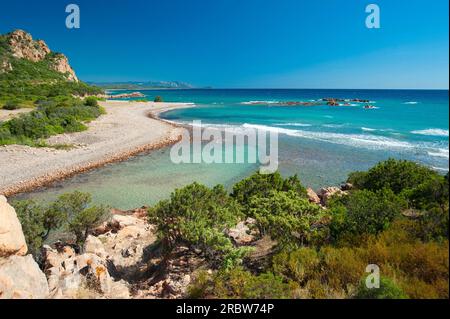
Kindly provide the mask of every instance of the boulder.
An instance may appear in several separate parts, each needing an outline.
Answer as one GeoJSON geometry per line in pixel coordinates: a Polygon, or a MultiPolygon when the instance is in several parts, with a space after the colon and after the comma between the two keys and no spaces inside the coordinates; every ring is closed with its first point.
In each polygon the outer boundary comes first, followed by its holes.
{"type": "Polygon", "coordinates": [[[84,245],[83,250],[86,253],[91,253],[96,255],[100,257],[106,258],[107,254],[104,247],[102,242],[96,237],[89,235],[86,240],[84,245]]]}
{"type": "Polygon", "coordinates": [[[26,255],[28,249],[26,244],[24,235],[22,231],[22,227],[17,216],[15,211],[13,207],[8,204],[6,198],[0,195],[0,257],[7,257],[13,255],[23,256],[26,255]]]}
{"type": "Polygon", "coordinates": [[[45,276],[31,255],[26,256],[11,256],[7,258],[0,258],[0,299],[42,299],[47,297],[49,293],[48,283],[45,276]]]}
{"type": "Polygon", "coordinates": [[[328,203],[329,199],[336,195],[337,196],[341,196],[346,194],[346,192],[342,191],[340,188],[336,187],[327,187],[320,189],[318,196],[322,199],[321,200],[322,204],[326,206],[328,203]]]}
{"type": "Polygon", "coordinates": [[[320,204],[321,202],[320,198],[314,190],[310,188],[307,189],[307,194],[308,198],[311,203],[320,204]]]}
{"type": "Polygon", "coordinates": [[[121,229],[122,228],[129,226],[134,226],[137,224],[139,224],[140,220],[137,218],[131,216],[119,215],[113,215],[110,223],[114,225],[118,225],[121,229]]]}
{"type": "Polygon", "coordinates": [[[247,221],[245,222],[241,221],[234,227],[230,229],[229,228],[228,235],[234,240],[237,245],[245,245],[250,243],[255,240],[255,236],[253,236],[250,232],[247,221]]]}
{"type": "Polygon", "coordinates": [[[345,183],[341,185],[341,190],[344,191],[348,191],[352,189],[353,189],[354,185],[353,187],[353,184],[349,183],[345,183]]]}

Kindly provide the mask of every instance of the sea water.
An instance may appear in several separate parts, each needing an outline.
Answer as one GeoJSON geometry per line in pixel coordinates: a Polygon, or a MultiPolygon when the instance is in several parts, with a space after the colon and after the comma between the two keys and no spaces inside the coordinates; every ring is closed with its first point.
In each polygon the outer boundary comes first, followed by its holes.
{"type": "MultiPolygon", "coordinates": [[[[162,118],[184,124],[200,119],[204,125],[220,128],[227,127],[256,128],[268,131],[275,130],[279,133],[279,170],[285,176],[297,174],[304,184],[313,188],[339,184],[345,180],[349,172],[357,170],[366,170],[378,162],[389,158],[408,159],[428,166],[442,173],[447,173],[449,165],[449,108],[448,91],[430,90],[279,90],[271,89],[251,90],[231,89],[226,90],[204,89],[200,90],[155,90],[141,91],[151,100],[159,94],[167,102],[193,102],[196,107],[169,111],[162,114],[162,118]],[[325,102],[312,106],[278,106],[287,102],[307,102],[316,103],[324,98],[347,99],[346,106],[327,106],[325,102]],[[352,98],[371,101],[366,103],[351,102],[352,98]],[[375,107],[370,109],[364,107],[368,104],[375,107]]],[[[260,167],[256,164],[172,164],[168,148],[160,150],[101,168],[17,197],[50,200],[62,193],[77,190],[91,192],[95,203],[100,203],[123,209],[128,209],[151,204],[168,197],[173,190],[195,181],[211,186],[221,183],[230,189],[234,183],[256,171],[260,167]]]]}

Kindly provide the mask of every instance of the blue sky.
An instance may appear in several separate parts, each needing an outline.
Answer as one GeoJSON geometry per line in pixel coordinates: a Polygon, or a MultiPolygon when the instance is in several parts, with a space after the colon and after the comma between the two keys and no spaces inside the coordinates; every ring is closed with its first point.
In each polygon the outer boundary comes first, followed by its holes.
{"type": "Polygon", "coordinates": [[[449,51],[448,46],[448,0],[316,0],[312,1],[292,0],[112,0],[29,0],[25,1],[2,1],[0,8],[0,32],[5,33],[17,28],[21,28],[46,41],[53,50],[65,53],[81,79],[86,81],[167,80],[185,81],[198,86],[231,87],[312,88],[448,88],[449,51]],[[70,3],[79,4],[81,11],[81,29],[70,30],[65,27],[65,7],[70,3]],[[368,3],[377,3],[381,11],[381,29],[367,29],[365,8],[368,3]]]}

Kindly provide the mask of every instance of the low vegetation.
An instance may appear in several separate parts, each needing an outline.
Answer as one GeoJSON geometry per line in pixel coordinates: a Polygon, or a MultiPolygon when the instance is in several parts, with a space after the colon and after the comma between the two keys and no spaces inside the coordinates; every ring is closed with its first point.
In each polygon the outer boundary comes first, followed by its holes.
{"type": "Polygon", "coordinates": [[[47,205],[37,203],[31,200],[21,201],[17,201],[12,203],[21,222],[23,231],[28,245],[29,251],[39,258],[40,249],[45,241],[48,239],[51,232],[69,232],[72,236],[72,243],[77,245],[78,249],[82,248],[83,243],[92,230],[108,218],[109,210],[103,206],[91,206],[92,199],[89,194],[77,192],[62,195],[54,202],[47,205]]]}
{"type": "MultiPolygon", "coordinates": [[[[148,209],[148,219],[155,227],[158,237],[157,246],[161,254],[160,270],[176,252],[185,251],[205,261],[190,275],[193,279],[187,291],[187,296],[193,298],[385,298],[403,299],[408,298],[449,298],[449,212],[448,177],[411,162],[388,160],[365,172],[351,174],[349,180],[356,186],[345,194],[330,199],[326,208],[309,202],[304,188],[297,177],[284,178],[278,173],[267,175],[255,174],[236,184],[230,195],[221,185],[211,188],[195,183],[175,191],[169,198],[148,209]],[[370,289],[365,285],[367,265],[377,265],[380,270],[380,289],[370,289]],[[246,233],[253,238],[250,242],[237,242],[229,231],[244,220],[250,227],[246,233]],[[262,252],[260,242],[271,241],[270,248],[262,252]]],[[[87,208],[90,199],[88,195],[77,193],[62,196],[54,203],[44,207],[31,201],[14,203],[22,222],[29,245],[36,251],[51,231],[66,227],[73,235],[74,243],[80,245],[94,226],[105,216],[105,209],[100,207],[87,208]]]]}
{"type": "Polygon", "coordinates": [[[35,101],[36,108],[30,112],[24,114],[0,124],[0,145],[17,144],[23,144],[33,146],[46,146],[44,139],[54,135],[69,132],[78,132],[88,129],[84,123],[93,120],[105,112],[98,104],[96,99],[91,97],[81,100],[77,98],[65,96],[58,96],[58,97],[35,101]]]}

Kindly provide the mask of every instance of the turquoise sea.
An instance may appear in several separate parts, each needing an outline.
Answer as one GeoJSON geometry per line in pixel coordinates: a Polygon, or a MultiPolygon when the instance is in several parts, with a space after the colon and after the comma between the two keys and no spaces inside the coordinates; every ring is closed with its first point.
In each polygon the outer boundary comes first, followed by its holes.
{"type": "MultiPolygon", "coordinates": [[[[221,128],[228,126],[235,127],[250,127],[279,131],[279,169],[283,175],[298,174],[305,185],[315,188],[337,184],[345,180],[348,173],[355,170],[364,170],[389,157],[412,160],[427,165],[442,173],[447,172],[449,167],[449,103],[448,90],[287,90],[275,89],[248,90],[234,89],[198,89],[192,90],[155,90],[141,91],[151,100],[158,94],[167,102],[192,102],[196,107],[170,111],[161,115],[164,119],[186,124],[198,119],[205,125],[221,128]],[[346,106],[327,106],[325,102],[315,106],[278,106],[284,102],[316,102],[324,98],[337,98],[346,100],[346,106]],[[353,103],[352,99],[370,100],[369,103],[353,103]],[[365,104],[376,106],[371,109],[364,109],[365,104]]],[[[89,173],[82,174],[40,190],[17,197],[51,200],[59,194],[77,189],[92,193],[96,203],[101,203],[124,209],[133,208],[154,203],[160,199],[167,198],[174,189],[195,181],[201,182],[211,186],[220,183],[230,187],[233,183],[257,170],[258,164],[174,164],[170,161],[168,148],[142,155],[121,163],[112,164],[89,173]]]]}

